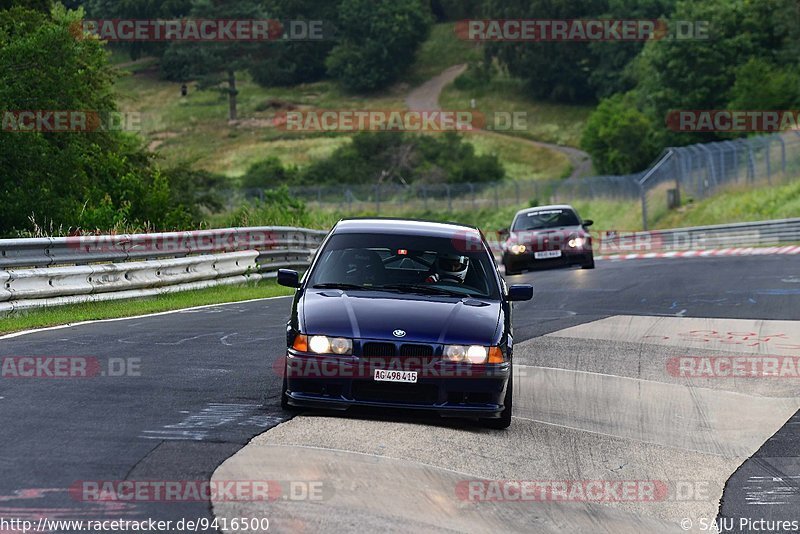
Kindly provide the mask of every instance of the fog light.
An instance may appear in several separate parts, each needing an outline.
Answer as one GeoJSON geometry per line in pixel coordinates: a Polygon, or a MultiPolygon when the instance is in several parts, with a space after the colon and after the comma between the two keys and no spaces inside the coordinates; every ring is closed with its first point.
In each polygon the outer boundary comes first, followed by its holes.
{"type": "Polygon", "coordinates": [[[464,346],[458,345],[450,345],[445,347],[444,355],[446,359],[451,360],[449,361],[459,362],[464,360],[466,356],[466,350],[464,346]]]}
{"type": "Polygon", "coordinates": [[[333,353],[340,355],[350,354],[352,350],[352,344],[351,340],[344,338],[335,338],[330,341],[330,347],[333,353]]]}

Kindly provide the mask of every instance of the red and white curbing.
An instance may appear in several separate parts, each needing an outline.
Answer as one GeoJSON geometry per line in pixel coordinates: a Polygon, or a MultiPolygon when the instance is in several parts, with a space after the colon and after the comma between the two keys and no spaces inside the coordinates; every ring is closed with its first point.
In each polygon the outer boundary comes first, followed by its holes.
{"type": "Polygon", "coordinates": [[[800,246],[784,246],[782,247],[747,247],[715,249],[677,251],[668,251],[641,253],[618,254],[602,255],[596,256],[595,259],[610,260],[644,259],[659,258],[675,258],[698,257],[771,255],[791,255],[800,254],[800,246]]]}

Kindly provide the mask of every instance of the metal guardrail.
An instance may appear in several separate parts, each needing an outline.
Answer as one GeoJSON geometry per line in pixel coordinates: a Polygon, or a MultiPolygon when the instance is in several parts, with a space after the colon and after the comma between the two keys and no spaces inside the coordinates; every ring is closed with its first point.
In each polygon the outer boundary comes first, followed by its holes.
{"type": "MultiPolygon", "coordinates": [[[[242,283],[252,279],[275,277],[279,268],[305,268],[327,232],[293,227],[252,227],[165,233],[0,240],[0,313],[46,306],[147,296],[226,284],[242,283]]],[[[605,232],[595,233],[595,253],[607,255],[659,251],[698,250],[723,247],[766,246],[800,242],[800,218],[627,233],[605,232]]],[[[502,251],[502,240],[488,234],[489,243],[497,254],[502,251]]]]}
{"type": "MultiPolygon", "coordinates": [[[[726,224],[635,232],[600,231],[592,233],[595,254],[611,255],[644,252],[665,252],[691,250],[701,250],[737,247],[765,247],[790,243],[800,243],[800,218],[726,224]]],[[[488,234],[487,238],[491,247],[496,254],[502,253],[503,240],[500,235],[488,234]]]]}
{"type": "Polygon", "coordinates": [[[0,240],[0,313],[45,306],[156,295],[161,293],[244,282],[251,279],[275,277],[279,268],[302,268],[308,266],[312,254],[327,233],[322,231],[290,227],[252,227],[180,232],[0,240]]]}

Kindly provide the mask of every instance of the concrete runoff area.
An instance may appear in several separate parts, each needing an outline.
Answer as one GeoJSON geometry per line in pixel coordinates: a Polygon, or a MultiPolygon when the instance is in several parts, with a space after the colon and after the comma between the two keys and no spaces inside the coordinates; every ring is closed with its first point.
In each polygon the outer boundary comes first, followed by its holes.
{"type": "MultiPolygon", "coordinates": [[[[743,392],[702,387],[669,372],[666,362],[680,354],[695,354],[701,344],[703,354],[748,355],[774,354],[800,338],[800,322],[639,316],[615,316],[571,327],[519,343],[515,348],[515,419],[508,431],[490,431],[471,424],[427,419],[317,415],[301,415],[262,434],[219,467],[213,479],[260,478],[275,480],[319,480],[332,486],[329,497],[318,502],[282,500],[270,503],[213,502],[216,517],[272,517],[271,530],[336,532],[357,525],[396,531],[529,532],[533,531],[656,532],[706,531],[717,515],[726,479],[800,408],[796,380],[759,379],[761,391],[743,392]],[[565,500],[554,496],[528,499],[465,499],[458,489],[468,480],[564,482],[585,487],[588,481],[654,482],[667,490],[657,498],[603,499],[594,502],[588,497],[565,500]],[[612,374],[600,364],[586,365],[588,372],[574,364],[591,360],[591,350],[600,355],[614,352],[615,343],[624,347],[619,353],[628,360],[613,362],[620,375],[612,374]],[[562,367],[554,360],[561,344],[572,347],[577,340],[593,340],[582,353],[563,358],[562,367]],[[660,351],[645,379],[641,378],[641,359],[647,359],[653,346],[660,351]],[[780,397],[763,395],[772,383],[783,387],[780,397]],[[554,354],[542,354],[536,344],[542,344],[554,354]],[[534,365],[546,360],[550,366],[534,365]]],[[[709,378],[723,383],[732,378],[709,378]]]]}

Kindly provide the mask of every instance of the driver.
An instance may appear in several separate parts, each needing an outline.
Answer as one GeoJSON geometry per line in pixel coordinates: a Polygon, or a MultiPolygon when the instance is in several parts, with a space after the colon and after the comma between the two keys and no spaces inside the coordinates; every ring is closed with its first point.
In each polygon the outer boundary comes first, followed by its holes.
{"type": "Polygon", "coordinates": [[[425,281],[426,283],[447,282],[453,282],[461,285],[465,280],[469,266],[469,260],[466,256],[451,254],[442,254],[439,255],[433,268],[433,272],[429,274],[425,281]]]}

